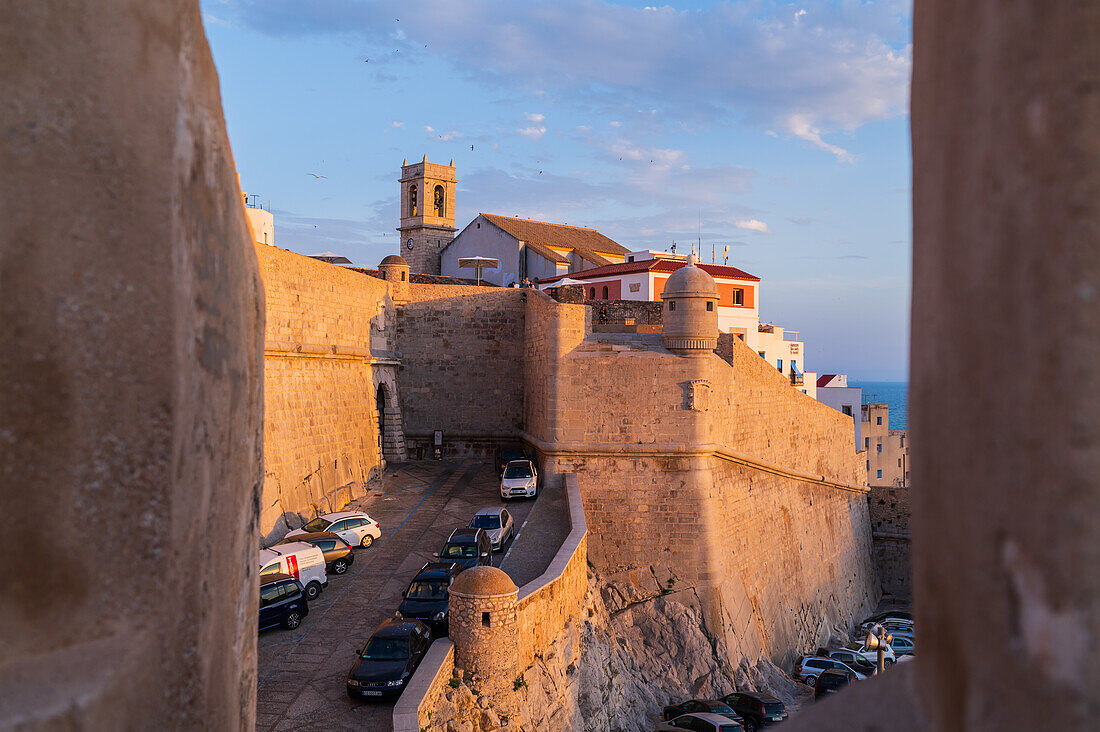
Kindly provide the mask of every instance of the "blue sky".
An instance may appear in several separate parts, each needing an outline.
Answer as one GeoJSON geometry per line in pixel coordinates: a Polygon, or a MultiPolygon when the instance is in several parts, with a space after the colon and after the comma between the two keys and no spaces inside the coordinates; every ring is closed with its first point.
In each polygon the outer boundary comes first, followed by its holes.
{"type": "Polygon", "coordinates": [[[414,0],[367,2],[352,0],[202,0],[203,16],[219,75],[229,134],[244,189],[271,203],[279,246],[305,253],[338,252],[367,267],[397,249],[399,167],[403,158],[455,163],[460,181],[456,201],[459,228],[481,211],[594,227],[630,249],[683,247],[701,239],[704,259],[729,244],[732,263],[762,278],[761,317],[802,333],[808,370],[849,373],[855,379],[906,379],[911,230],[908,94],[912,5],[906,0],[803,2],[699,2],[668,5],[590,0],[414,0]]]}

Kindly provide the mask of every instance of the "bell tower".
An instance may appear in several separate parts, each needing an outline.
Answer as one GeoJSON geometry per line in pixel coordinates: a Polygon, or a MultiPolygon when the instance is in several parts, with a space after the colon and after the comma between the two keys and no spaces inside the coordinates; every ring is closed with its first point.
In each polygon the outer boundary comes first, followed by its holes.
{"type": "Polygon", "coordinates": [[[401,255],[408,263],[412,272],[428,274],[440,274],[440,252],[454,237],[456,177],[453,158],[448,166],[428,162],[425,154],[421,162],[409,164],[404,160],[401,169],[400,224],[401,255]]]}

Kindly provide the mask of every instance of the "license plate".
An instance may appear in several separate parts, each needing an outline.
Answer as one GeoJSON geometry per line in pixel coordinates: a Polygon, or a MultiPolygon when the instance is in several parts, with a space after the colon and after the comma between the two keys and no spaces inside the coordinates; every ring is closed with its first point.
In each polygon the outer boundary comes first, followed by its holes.
{"type": "Polygon", "coordinates": [[[380,691],[367,691],[363,692],[366,696],[382,696],[382,692],[380,691]]]}
{"type": "Polygon", "coordinates": [[[780,716],[774,716],[770,718],[773,721],[782,721],[783,718],[780,716]]]}

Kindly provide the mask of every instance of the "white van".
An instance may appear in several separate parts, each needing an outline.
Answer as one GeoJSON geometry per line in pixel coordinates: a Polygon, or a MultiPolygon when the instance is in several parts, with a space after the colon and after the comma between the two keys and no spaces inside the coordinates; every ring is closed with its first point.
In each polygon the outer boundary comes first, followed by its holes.
{"type": "Polygon", "coordinates": [[[278,545],[269,549],[261,549],[259,553],[259,563],[261,582],[263,577],[273,574],[286,574],[296,579],[304,586],[306,598],[310,600],[316,599],[328,582],[323,552],[315,546],[301,542],[278,545]]]}

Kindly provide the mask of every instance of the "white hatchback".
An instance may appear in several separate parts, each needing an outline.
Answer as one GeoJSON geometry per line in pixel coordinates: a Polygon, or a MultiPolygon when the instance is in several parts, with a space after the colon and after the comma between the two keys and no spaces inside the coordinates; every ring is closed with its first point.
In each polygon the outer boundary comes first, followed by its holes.
{"type": "Polygon", "coordinates": [[[381,531],[378,523],[365,513],[350,511],[344,511],[327,514],[317,517],[301,528],[288,532],[286,538],[314,532],[330,532],[338,534],[344,541],[353,546],[370,547],[373,541],[381,536],[381,531]]]}
{"type": "Polygon", "coordinates": [[[502,499],[517,497],[536,497],[538,489],[538,477],[537,470],[531,460],[514,460],[507,464],[502,475],[500,493],[502,499]]]}

